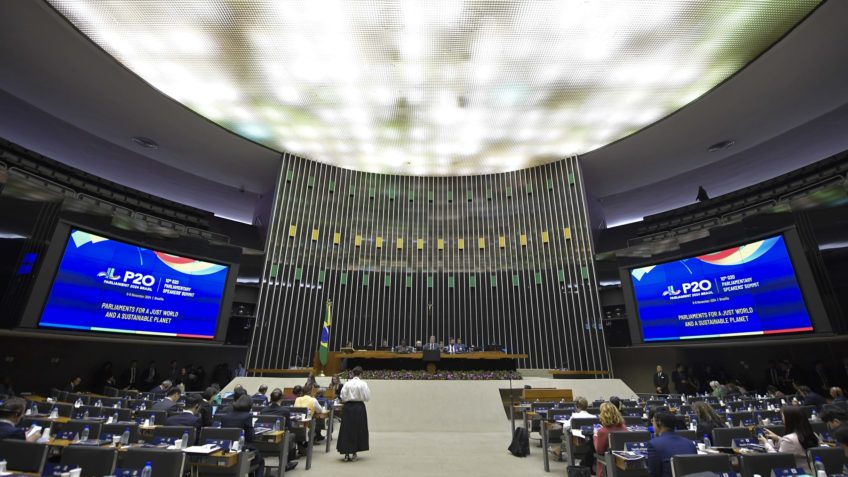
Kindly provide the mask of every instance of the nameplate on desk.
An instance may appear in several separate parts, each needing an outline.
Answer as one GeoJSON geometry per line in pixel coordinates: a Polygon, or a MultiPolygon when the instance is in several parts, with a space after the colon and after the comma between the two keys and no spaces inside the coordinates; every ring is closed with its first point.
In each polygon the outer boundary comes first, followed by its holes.
{"type": "Polygon", "coordinates": [[[83,441],[74,442],[73,445],[92,446],[102,446],[112,442],[102,438],[100,439],[90,439],[83,441]]]}
{"type": "Polygon", "coordinates": [[[212,445],[217,446],[225,451],[229,451],[232,445],[233,441],[229,440],[217,439],[207,439],[205,445],[212,445]]]}
{"type": "Polygon", "coordinates": [[[186,453],[195,454],[202,454],[207,455],[217,451],[222,448],[215,444],[207,444],[200,446],[190,446],[182,450],[186,453]]]}
{"type": "Polygon", "coordinates": [[[771,477],[795,477],[805,475],[810,475],[807,471],[801,468],[781,468],[779,469],[773,469],[771,473],[771,477]]]}
{"type": "Polygon", "coordinates": [[[758,423],[752,419],[743,419],[742,421],[742,425],[746,427],[754,426],[758,423]]]}
{"type": "Polygon", "coordinates": [[[259,435],[267,433],[272,431],[272,428],[262,427],[254,427],[254,433],[255,435],[259,435]]]}
{"type": "Polygon", "coordinates": [[[153,439],[152,443],[155,445],[159,445],[164,444],[173,445],[178,438],[176,437],[172,437],[158,436],[153,439]]]}
{"type": "Polygon", "coordinates": [[[61,475],[79,467],[79,466],[71,464],[60,464],[48,463],[44,465],[44,469],[41,475],[44,477],[60,477],[61,475]]]}
{"type": "Polygon", "coordinates": [[[625,442],[625,450],[633,452],[647,453],[647,442],[625,442]]]}
{"type": "Polygon", "coordinates": [[[54,435],[55,440],[56,439],[63,440],[68,440],[72,441],[77,439],[78,433],[75,431],[60,431],[54,435]]]}
{"type": "Polygon", "coordinates": [[[118,468],[111,474],[116,477],[140,477],[143,469],[118,468]]]}
{"type": "Polygon", "coordinates": [[[741,448],[748,447],[753,444],[757,444],[759,442],[752,438],[733,438],[732,441],[732,447],[741,448]]]}
{"type": "Polygon", "coordinates": [[[563,413],[552,413],[548,416],[549,420],[550,420],[562,423],[564,421],[568,421],[571,416],[570,412],[569,414],[563,413]]]}

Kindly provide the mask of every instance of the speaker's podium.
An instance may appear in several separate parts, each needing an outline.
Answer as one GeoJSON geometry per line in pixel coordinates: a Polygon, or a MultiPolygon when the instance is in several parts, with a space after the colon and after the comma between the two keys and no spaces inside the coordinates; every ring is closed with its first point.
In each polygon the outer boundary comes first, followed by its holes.
{"type": "Polygon", "coordinates": [[[429,374],[435,374],[437,368],[437,364],[441,359],[441,353],[440,349],[423,349],[422,352],[422,361],[426,364],[426,368],[429,374]]]}

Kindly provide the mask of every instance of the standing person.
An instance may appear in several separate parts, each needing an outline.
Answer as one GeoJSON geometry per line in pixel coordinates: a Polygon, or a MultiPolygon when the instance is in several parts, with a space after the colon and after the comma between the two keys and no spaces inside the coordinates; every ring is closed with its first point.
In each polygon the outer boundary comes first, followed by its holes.
{"type": "Polygon", "coordinates": [[[352,370],[353,378],[346,382],[342,388],[340,395],[341,400],[344,404],[342,411],[342,417],[337,444],[337,451],[345,455],[344,462],[357,460],[357,452],[369,450],[369,434],[366,408],[364,402],[370,401],[370,390],[366,382],[360,379],[362,368],[357,366],[352,370]]]}
{"type": "Polygon", "coordinates": [[[243,363],[239,362],[235,370],[235,377],[242,377],[246,376],[246,370],[243,363]]]}
{"type": "Polygon", "coordinates": [[[156,362],[152,360],[149,363],[148,368],[142,372],[142,382],[144,385],[144,389],[149,389],[155,385],[158,381],[158,372],[156,368],[156,362]]]}
{"type": "Polygon", "coordinates": [[[122,378],[122,386],[126,389],[137,389],[139,382],[139,372],[136,360],[132,360],[129,368],[123,373],[122,378]]]}
{"type": "Polygon", "coordinates": [[[658,394],[669,394],[669,379],[668,375],[664,373],[663,367],[661,365],[657,365],[656,372],[653,376],[653,381],[655,389],[658,394]]]}
{"type": "Polygon", "coordinates": [[[685,366],[681,364],[677,364],[676,369],[672,373],[672,381],[675,386],[675,392],[678,394],[686,394],[688,390],[689,384],[688,378],[685,370],[685,366]]]}

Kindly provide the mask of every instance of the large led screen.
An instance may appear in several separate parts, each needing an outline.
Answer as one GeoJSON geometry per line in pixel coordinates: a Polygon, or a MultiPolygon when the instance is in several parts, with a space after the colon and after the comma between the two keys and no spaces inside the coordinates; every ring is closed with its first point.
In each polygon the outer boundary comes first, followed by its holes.
{"type": "Polygon", "coordinates": [[[148,335],[183,338],[214,339],[216,328],[229,267],[173,255],[110,239],[80,230],[72,229],[62,259],[40,319],[39,326],[49,328],[148,335]]]}
{"type": "Polygon", "coordinates": [[[811,322],[783,236],[777,236],[751,243],[681,260],[632,269],[630,273],[644,342],[777,334],[813,331],[811,322]]]}

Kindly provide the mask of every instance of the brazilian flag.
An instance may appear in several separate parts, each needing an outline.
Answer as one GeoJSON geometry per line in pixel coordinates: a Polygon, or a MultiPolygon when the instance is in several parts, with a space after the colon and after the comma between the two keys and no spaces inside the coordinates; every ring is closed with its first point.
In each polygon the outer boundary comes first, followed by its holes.
{"type": "Polygon", "coordinates": [[[326,366],[328,359],[329,335],[331,323],[331,315],[332,301],[327,299],[326,306],[326,314],[324,319],[319,348],[319,359],[322,366],[326,366]]]}

